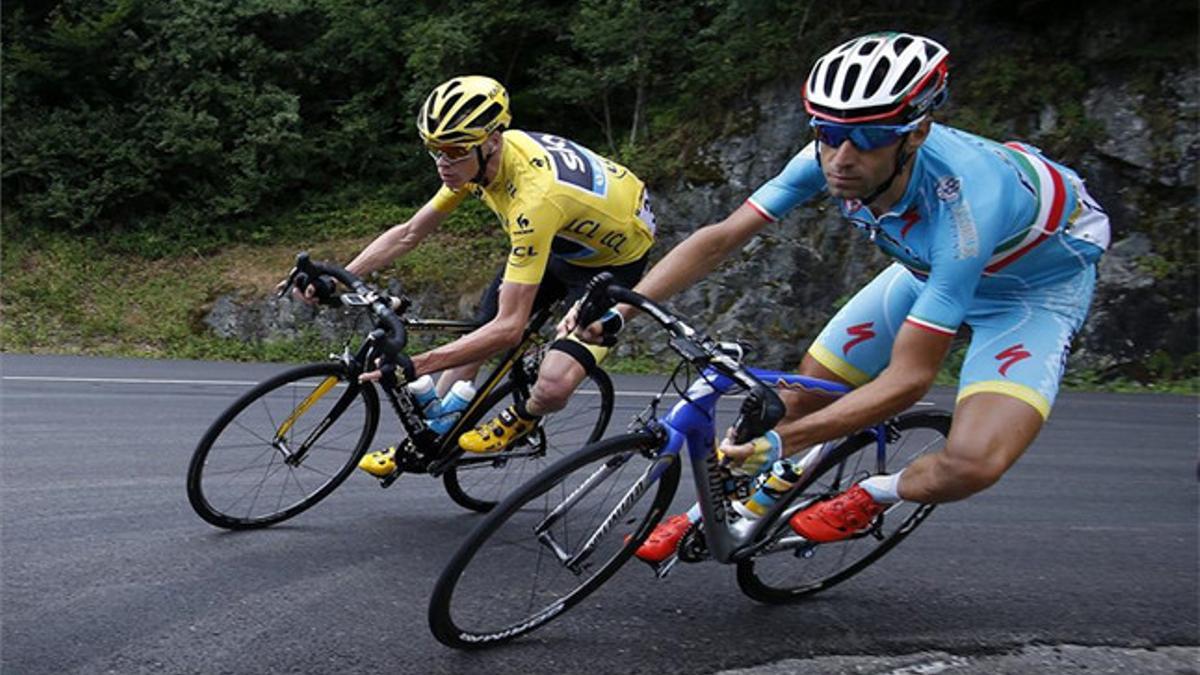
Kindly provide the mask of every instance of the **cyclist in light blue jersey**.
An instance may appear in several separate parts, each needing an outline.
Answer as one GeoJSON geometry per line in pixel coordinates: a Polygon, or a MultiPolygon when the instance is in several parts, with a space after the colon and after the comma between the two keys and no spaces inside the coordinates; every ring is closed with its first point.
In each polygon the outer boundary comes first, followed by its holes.
{"type": "MultiPolygon", "coordinates": [[[[961,373],[954,419],[946,449],[922,458],[897,474],[871,477],[836,498],[810,506],[792,517],[792,528],[812,541],[836,541],[863,529],[890,504],[903,500],[932,503],[962,499],[995,483],[1035,439],[1052,407],[1073,336],[1085,319],[1095,285],[1096,263],[1109,242],[1109,219],[1087,193],[1077,174],[1022,143],[1001,144],[934,122],[930,114],[947,98],[948,50],[929,38],[901,33],[875,33],[849,41],[817,60],[804,86],[804,100],[815,139],[723,222],[699,229],[669,253],[635,289],[659,301],[698,281],[760,230],[822,192],[833,198],[846,218],[896,261],[853,297],[818,336],[801,363],[800,373],[848,383],[856,390],[834,402],[806,392],[783,391],[789,416],[764,438],[745,445],[722,444],[724,455],[749,467],[770,467],[772,461],[883,420],[915,404],[930,388],[960,326],[970,326],[971,341],[961,373]]],[[[651,563],[669,556],[689,526],[686,515],[666,520],[637,553],[651,563]]],[[[602,329],[595,323],[582,332],[594,340],[602,329]]]]}

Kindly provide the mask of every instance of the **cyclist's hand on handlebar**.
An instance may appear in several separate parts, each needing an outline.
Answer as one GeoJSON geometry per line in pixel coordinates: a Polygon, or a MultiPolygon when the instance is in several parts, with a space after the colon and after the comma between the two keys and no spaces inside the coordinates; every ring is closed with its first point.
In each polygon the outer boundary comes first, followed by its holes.
{"type": "Polygon", "coordinates": [[[718,458],[723,462],[728,462],[732,473],[749,476],[753,476],[770,467],[782,457],[782,442],[780,436],[773,430],[767,431],[764,435],[742,444],[735,443],[734,439],[736,431],[732,426],[718,449],[718,458]]]}
{"type": "Polygon", "coordinates": [[[406,354],[398,357],[399,363],[393,363],[382,358],[375,360],[374,365],[376,369],[361,373],[358,378],[359,383],[366,383],[371,382],[380,383],[384,386],[393,387],[397,385],[396,373],[400,372],[404,375],[405,381],[412,382],[415,378],[415,370],[411,359],[406,354]]]}
{"type": "Polygon", "coordinates": [[[624,327],[625,319],[615,308],[611,309],[600,319],[587,326],[578,326],[578,315],[581,302],[576,302],[559,323],[556,329],[556,338],[562,338],[573,333],[582,341],[588,344],[610,346],[615,343],[615,338],[624,327]]]}

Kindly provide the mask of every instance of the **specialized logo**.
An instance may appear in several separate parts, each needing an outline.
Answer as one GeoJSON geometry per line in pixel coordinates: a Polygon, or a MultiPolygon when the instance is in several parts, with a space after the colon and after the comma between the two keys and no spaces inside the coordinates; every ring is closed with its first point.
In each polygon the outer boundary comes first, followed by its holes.
{"type": "Polygon", "coordinates": [[[998,370],[1001,375],[1006,377],[1007,370],[1016,363],[1033,355],[1025,349],[1022,343],[1018,343],[1006,349],[995,355],[995,359],[1003,362],[1000,366],[998,370]]]}
{"type": "Polygon", "coordinates": [[[854,338],[846,342],[843,346],[843,354],[847,355],[850,349],[859,344],[875,337],[876,333],[872,330],[873,322],[867,322],[848,327],[846,333],[854,338]]]}

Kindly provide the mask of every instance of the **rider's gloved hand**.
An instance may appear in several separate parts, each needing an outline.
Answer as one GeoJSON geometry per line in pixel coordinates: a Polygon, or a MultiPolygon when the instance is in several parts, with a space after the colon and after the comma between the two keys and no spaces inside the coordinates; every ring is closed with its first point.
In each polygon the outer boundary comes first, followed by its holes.
{"type": "Polygon", "coordinates": [[[615,344],[615,337],[623,330],[625,322],[624,316],[614,308],[609,310],[598,320],[587,326],[578,326],[579,301],[571,308],[557,326],[556,331],[556,338],[563,338],[573,332],[581,341],[590,344],[608,346],[615,344]]]}
{"type": "Polygon", "coordinates": [[[772,466],[782,455],[782,442],[780,436],[773,430],[767,431],[764,435],[743,444],[733,443],[734,429],[730,430],[718,449],[718,460],[729,463],[730,472],[736,475],[754,476],[772,466]]]}

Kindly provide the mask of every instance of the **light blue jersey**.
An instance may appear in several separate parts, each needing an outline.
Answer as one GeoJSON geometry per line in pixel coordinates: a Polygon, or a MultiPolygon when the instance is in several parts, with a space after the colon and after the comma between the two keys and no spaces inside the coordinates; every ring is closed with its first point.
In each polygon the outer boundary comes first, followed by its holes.
{"type": "MultiPolygon", "coordinates": [[[[983,391],[1018,397],[1048,417],[1059,384],[1072,338],[1085,319],[1094,286],[1095,264],[1109,243],[1109,221],[1101,208],[1089,197],[1076,173],[1043,157],[1037,149],[1013,142],[1004,145],[936,123],[917,153],[907,190],[891,211],[877,218],[857,200],[838,200],[843,216],[869,233],[876,245],[899,263],[882,272],[837,313],[810,348],[809,355],[856,386],[878,375],[889,363],[893,342],[903,323],[942,335],[954,335],[964,321],[972,328],[972,341],[960,375],[959,399],[983,391]]],[[[814,143],[793,157],[784,170],[757,190],[747,201],[760,215],[773,222],[827,188],[817,157],[814,143]]]]}
{"type": "MultiPolygon", "coordinates": [[[[891,211],[877,218],[857,200],[838,200],[843,216],[870,233],[876,245],[926,283],[907,319],[934,332],[954,333],[977,297],[1002,297],[1028,289],[1048,286],[1073,276],[1096,262],[1109,242],[1108,222],[1100,208],[1088,200],[1080,179],[1073,171],[1043,157],[1036,149],[1018,144],[1004,145],[936,123],[916,156],[908,189],[891,211]]],[[[810,144],[794,157],[782,172],[758,189],[747,201],[765,218],[774,221],[827,188],[815,154],[815,144],[810,144]]]]}

